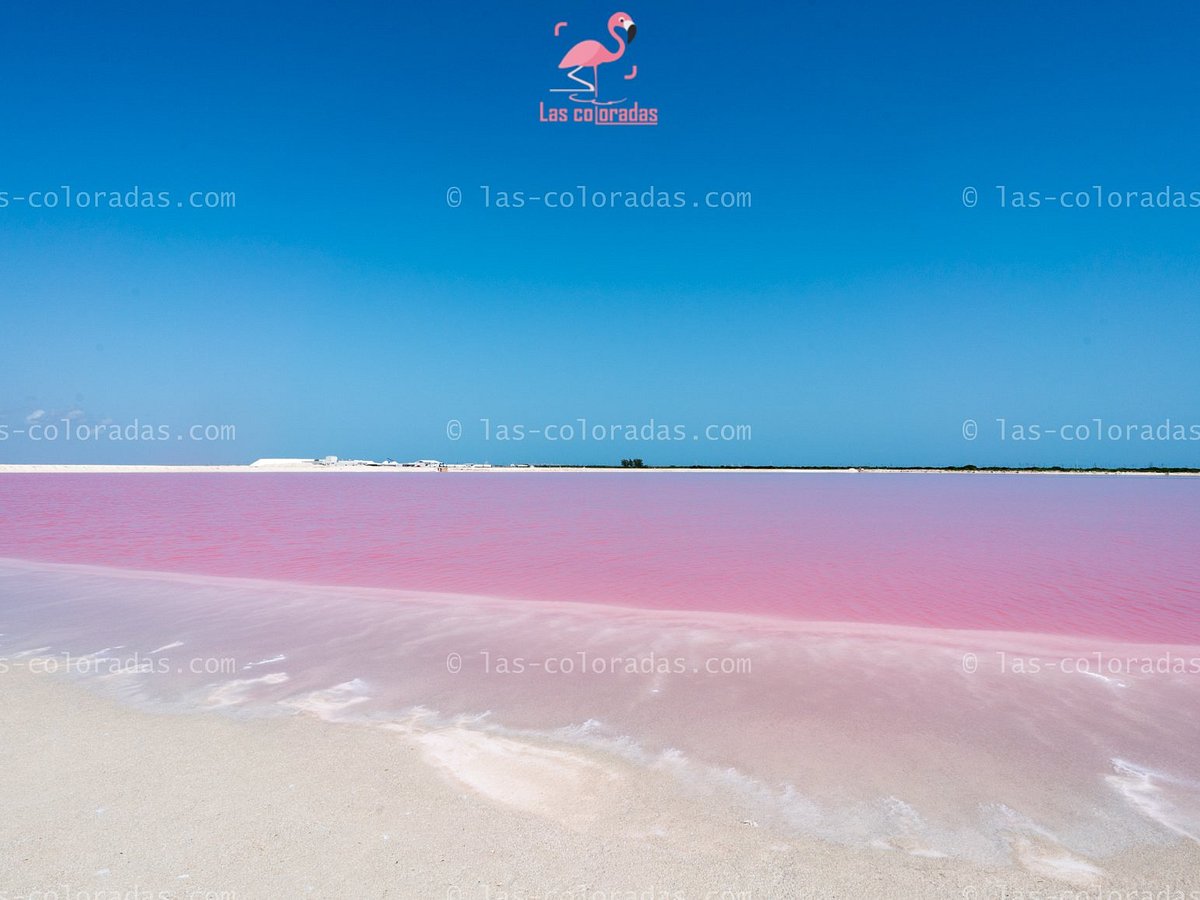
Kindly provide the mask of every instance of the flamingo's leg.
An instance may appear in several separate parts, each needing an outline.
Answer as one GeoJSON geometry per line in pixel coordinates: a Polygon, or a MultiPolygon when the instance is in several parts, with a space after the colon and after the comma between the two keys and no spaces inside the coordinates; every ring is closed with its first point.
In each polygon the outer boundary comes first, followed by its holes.
{"type": "Polygon", "coordinates": [[[594,95],[594,100],[598,101],[599,97],[598,88],[598,66],[593,66],[593,73],[594,83],[593,87],[594,95]]]}
{"type": "MultiPolygon", "coordinates": [[[[576,75],[584,66],[578,66],[566,73],[570,79],[582,85],[589,91],[593,92],[597,89],[594,84],[588,82],[583,78],[576,75]]],[[[551,92],[575,92],[579,90],[578,88],[554,88],[551,92]]]]}

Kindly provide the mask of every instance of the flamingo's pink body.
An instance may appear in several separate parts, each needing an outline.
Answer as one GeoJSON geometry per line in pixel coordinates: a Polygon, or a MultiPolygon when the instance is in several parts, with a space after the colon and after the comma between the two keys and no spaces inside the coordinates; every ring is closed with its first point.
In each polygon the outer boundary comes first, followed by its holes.
{"type": "MultiPolygon", "coordinates": [[[[613,51],[597,40],[585,40],[574,45],[565,55],[559,64],[559,69],[572,69],[572,74],[580,68],[592,68],[594,75],[598,75],[598,66],[620,59],[626,51],[628,40],[632,40],[634,32],[634,23],[627,13],[618,12],[613,14],[608,21],[608,31],[617,42],[617,49],[613,51]],[[624,29],[629,38],[623,37],[617,29],[624,29]]],[[[590,89],[597,92],[597,86],[593,84],[590,89]]]]}

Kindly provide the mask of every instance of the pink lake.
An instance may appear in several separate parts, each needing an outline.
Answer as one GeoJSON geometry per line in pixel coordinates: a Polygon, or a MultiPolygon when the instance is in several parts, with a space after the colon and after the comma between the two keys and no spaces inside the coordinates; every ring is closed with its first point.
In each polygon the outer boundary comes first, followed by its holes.
{"type": "Polygon", "coordinates": [[[781,618],[1098,636],[1127,641],[1200,644],[1200,479],[1177,477],[747,473],[529,473],[492,474],[109,474],[9,475],[0,477],[0,553],[3,557],[321,584],[476,594],[526,600],[582,601],[657,609],[719,611],[781,618]]]}

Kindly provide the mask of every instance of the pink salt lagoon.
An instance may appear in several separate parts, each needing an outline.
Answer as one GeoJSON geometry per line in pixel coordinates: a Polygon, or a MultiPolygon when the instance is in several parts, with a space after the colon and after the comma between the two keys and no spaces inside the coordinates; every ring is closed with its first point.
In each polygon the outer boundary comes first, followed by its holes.
{"type": "Polygon", "coordinates": [[[0,475],[0,659],[67,660],[83,679],[150,706],[266,715],[309,713],[340,721],[421,730],[437,749],[466,735],[579,747],[671,773],[681,786],[765,827],[885,850],[1018,864],[1070,878],[1102,871],[1107,858],[1143,844],[1198,843],[1200,819],[1200,480],[1183,478],[730,473],[549,474],[278,474],[0,475]]]}
{"type": "Polygon", "coordinates": [[[1200,479],[1185,478],[737,473],[430,475],[371,473],[339,475],[252,474],[10,475],[0,477],[0,557],[331,585],[476,594],[517,599],[599,603],[651,609],[699,610],[793,619],[1100,636],[1118,640],[1200,644],[1200,479]]]}

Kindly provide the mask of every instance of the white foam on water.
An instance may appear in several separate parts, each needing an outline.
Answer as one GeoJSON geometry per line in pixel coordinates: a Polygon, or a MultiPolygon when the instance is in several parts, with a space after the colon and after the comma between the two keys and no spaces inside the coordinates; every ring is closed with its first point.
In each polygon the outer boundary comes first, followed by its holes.
{"type": "Polygon", "coordinates": [[[1200,843],[1200,806],[1190,812],[1180,807],[1174,798],[1169,796],[1164,786],[1173,787],[1181,793],[1191,793],[1193,802],[1200,801],[1200,786],[1194,782],[1154,771],[1148,768],[1120,759],[1112,759],[1114,774],[1106,775],[1106,781],[1140,814],[1178,835],[1200,843]]]}
{"type": "Polygon", "coordinates": [[[184,646],[184,642],[180,641],[175,641],[164,645],[148,652],[153,655],[184,646]]]}
{"type": "Polygon", "coordinates": [[[270,665],[281,662],[286,661],[287,656],[283,654],[280,654],[273,657],[249,663],[243,666],[243,670],[266,665],[270,665]]]}
{"type": "Polygon", "coordinates": [[[358,678],[328,688],[312,692],[279,702],[282,707],[299,712],[310,714],[327,721],[343,721],[345,711],[366,702],[370,699],[366,682],[358,678]]]}
{"type": "Polygon", "coordinates": [[[1129,687],[1126,683],[1104,675],[1084,669],[1079,671],[1079,674],[1094,678],[1118,688],[1125,688],[1129,687]]]}
{"type": "Polygon", "coordinates": [[[259,678],[249,679],[235,679],[213,687],[207,696],[206,706],[210,709],[216,709],[239,705],[247,701],[254,688],[261,685],[272,686],[284,683],[290,679],[287,673],[272,673],[259,678]]]}
{"type": "Polygon", "coordinates": [[[53,648],[49,646],[44,646],[42,647],[36,648],[18,652],[14,655],[13,659],[23,659],[32,656],[39,656],[49,651],[53,648]]]}
{"type": "Polygon", "coordinates": [[[686,793],[714,802],[744,823],[765,824],[790,834],[819,838],[847,845],[902,851],[912,855],[933,858],[961,856],[989,863],[1005,862],[1010,856],[1008,843],[996,835],[987,840],[969,830],[951,832],[929,826],[913,805],[893,796],[882,798],[875,804],[852,804],[848,809],[836,809],[802,793],[794,784],[773,785],[734,767],[716,766],[692,759],[679,749],[669,748],[654,754],[628,735],[609,736],[601,720],[591,719],[547,732],[514,731],[492,723],[489,729],[493,733],[575,744],[589,750],[598,751],[668,776],[686,793]],[[875,837],[881,833],[890,837],[875,837]]]}

